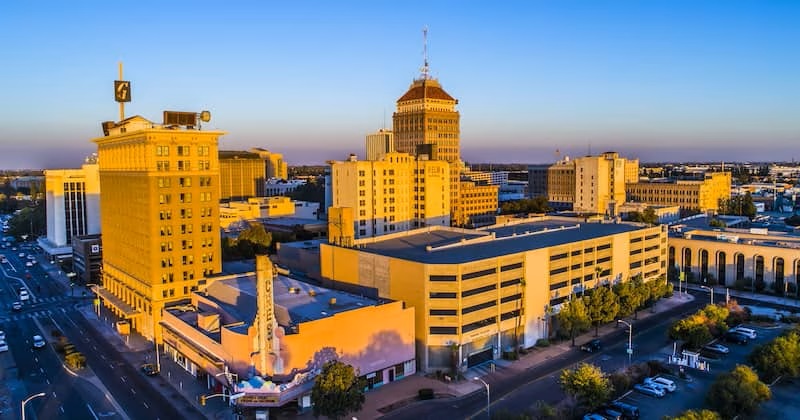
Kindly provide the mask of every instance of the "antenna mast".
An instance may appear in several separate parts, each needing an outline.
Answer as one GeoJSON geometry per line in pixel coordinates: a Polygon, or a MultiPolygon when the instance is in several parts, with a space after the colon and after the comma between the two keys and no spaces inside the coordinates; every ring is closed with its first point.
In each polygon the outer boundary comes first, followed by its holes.
{"type": "Polygon", "coordinates": [[[420,70],[421,72],[420,78],[423,80],[429,80],[430,78],[428,61],[427,50],[427,33],[428,29],[426,25],[423,29],[423,65],[420,70]]]}

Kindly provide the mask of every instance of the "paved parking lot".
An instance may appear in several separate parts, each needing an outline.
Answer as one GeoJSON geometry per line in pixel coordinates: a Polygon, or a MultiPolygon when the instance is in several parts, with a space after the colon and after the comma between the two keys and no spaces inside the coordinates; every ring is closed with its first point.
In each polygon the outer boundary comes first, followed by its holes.
{"type": "MultiPolygon", "coordinates": [[[[722,356],[715,360],[710,360],[710,372],[702,372],[690,369],[685,370],[691,379],[683,379],[670,375],[662,375],[674,381],[677,387],[676,391],[661,398],[650,397],[633,391],[624,396],[619,400],[639,407],[641,414],[641,419],[660,419],[666,416],[673,416],[689,409],[700,409],[706,407],[705,398],[711,385],[719,374],[729,372],[738,364],[746,364],[746,360],[756,345],[770,341],[780,334],[783,330],[783,326],[765,328],[749,326],[758,331],[758,339],[750,341],[747,345],[741,345],[729,343],[722,343],[730,349],[730,353],[722,356]]],[[[794,398],[792,401],[792,392],[785,391],[787,401],[791,401],[797,410],[796,415],[785,417],[777,417],[769,416],[764,418],[780,418],[795,419],[800,418],[800,410],[796,398],[799,384],[791,384],[795,386],[794,398]]],[[[776,403],[776,410],[782,410],[781,415],[788,415],[785,410],[780,409],[776,403]]],[[[783,395],[783,390],[776,394],[783,395]]]]}

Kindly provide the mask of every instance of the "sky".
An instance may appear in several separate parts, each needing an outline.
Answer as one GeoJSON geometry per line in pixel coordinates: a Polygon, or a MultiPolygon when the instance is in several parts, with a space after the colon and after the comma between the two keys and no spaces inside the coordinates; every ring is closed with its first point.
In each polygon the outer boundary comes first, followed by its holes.
{"type": "Polygon", "coordinates": [[[124,62],[124,79],[132,82],[132,102],[126,105],[126,116],[139,115],[160,123],[163,110],[210,111],[213,119],[202,127],[226,131],[219,145],[224,151],[262,147],[282,154],[290,165],[319,164],[354,153],[364,157],[364,135],[390,125],[396,102],[418,75],[423,59],[422,28],[428,27],[428,59],[432,75],[460,102],[462,159],[472,163],[548,163],[560,156],[612,151],[644,161],[792,161],[800,156],[800,1],[739,1],[577,0],[506,2],[470,1],[232,1],[28,2],[11,0],[0,3],[0,169],[78,168],[85,157],[97,149],[91,140],[102,135],[100,122],[119,119],[118,105],[113,101],[113,81],[118,78],[118,62],[124,62]]]}

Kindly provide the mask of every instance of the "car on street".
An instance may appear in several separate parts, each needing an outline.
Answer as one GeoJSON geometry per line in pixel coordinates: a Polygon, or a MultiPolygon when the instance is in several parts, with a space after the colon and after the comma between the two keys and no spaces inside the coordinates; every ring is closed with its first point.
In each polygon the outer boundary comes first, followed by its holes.
{"type": "Polygon", "coordinates": [[[31,267],[34,265],[29,261],[27,262],[26,263],[26,267],[31,267]]]}
{"type": "Polygon", "coordinates": [[[721,344],[717,343],[713,343],[705,346],[701,349],[711,352],[721,354],[728,354],[730,350],[729,349],[729,348],[721,344]]]}
{"type": "Polygon", "coordinates": [[[22,303],[18,301],[16,301],[12,303],[12,310],[15,311],[21,311],[22,309],[22,303]]]}
{"type": "Polygon", "coordinates": [[[749,340],[746,336],[737,332],[732,331],[728,331],[724,336],[725,341],[732,343],[743,345],[747,344],[749,340]]]}
{"type": "Polygon", "coordinates": [[[652,396],[652,397],[661,398],[665,396],[665,391],[659,388],[657,388],[643,384],[635,384],[633,387],[636,391],[645,395],[652,396]]]}
{"type": "Polygon", "coordinates": [[[141,370],[145,375],[149,376],[153,376],[158,375],[159,372],[155,365],[150,363],[146,363],[141,366],[141,370]]]}
{"type": "Polygon", "coordinates": [[[652,384],[662,388],[667,392],[675,392],[677,388],[675,384],[672,380],[666,378],[660,377],[655,377],[653,378],[646,378],[644,382],[647,384],[652,384]]]}
{"type": "Polygon", "coordinates": [[[8,344],[3,340],[0,340],[0,352],[5,352],[9,350],[8,344]]]}
{"type": "Polygon", "coordinates": [[[41,335],[34,335],[32,339],[33,345],[34,348],[39,349],[46,347],[46,343],[44,339],[41,335]]]}
{"type": "Polygon", "coordinates": [[[6,335],[4,331],[0,330],[0,341],[5,341],[6,337],[6,335]]]}
{"type": "Polygon", "coordinates": [[[741,326],[737,326],[729,330],[743,335],[752,340],[757,338],[757,332],[753,329],[741,326]]]}
{"type": "Polygon", "coordinates": [[[27,290],[23,290],[19,292],[19,297],[21,301],[24,301],[29,300],[30,297],[28,292],[27,290]]]}
{"type": "Polygon", "coordinates": [[[585,351],[591,353],[593,353],[602,349],[602,345],[600,340],[598,339],[594,339],[580,346],[581,351],[585,351]]]}

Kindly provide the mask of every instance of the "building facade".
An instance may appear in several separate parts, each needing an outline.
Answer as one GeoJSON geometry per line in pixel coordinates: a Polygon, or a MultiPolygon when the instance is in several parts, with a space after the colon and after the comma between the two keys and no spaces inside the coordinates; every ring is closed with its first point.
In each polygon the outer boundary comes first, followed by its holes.
{"type": "Polygon", "coordinates": [[[419,368],[426,371],[450,367],[455,350],[459,368],[470,367],[495,358],[516,345],[532,347],[538,339],[549,337],[549,317],[568,299],[598,285],[625,281],[640,274],[645,281],[666,281],[667,228],[621,223],[579,223],[574,219],[545,217],[478,230],[432,227],[356,241],[351,247],[322,243],[320,250],[322,277],[359,292],[402,301],[415,309],[415,323],[419,368]]]}
{"type": "Polygon", "coordinates": [[[107,126],[108,134],[92,140],[98,145],[100,186],[103,192],[100,203],[103,235],[103,286],[94,288],[104,304],[120,316],[128,319],[132,327],[146,337],[161,342],[160,315],[165,304],[189,297],[191,293],[207,282],[206,277],[221,270],[219,224],[219,182],[218,139],[225,132],[200,130],[189,126],[161,126],[138,115],[107,126]]]}
{"type": "Polygon", "coordinates": [[[379,131],[367,135],[365,143],[366,149],[366,160],[372,161],[381,160],[385,157],[387,153],[391,153],[395,151],[393,134],[391,130],[381,129],[379,131]]]}
{"type": "Polygon", "coordinates": [[[480,184],[470,181],[462,181],[460,185],[460,206],[457,213],[458,220],[454,223],[459,226],[465,226],[476,227],[494,224],[496,218],[499,199],[498,194],[499,189],[497,185],[492,185],[480,184]]]}
{"type": "Polygon", "coordinates": [[[76,276],[72,281],[80,285],[95,284],[102,285],[101,271],[102,263],[102,246],[101,235],[87,235],[73,238],[72,245],[72,266],[76,276]]]}
{"type": "Polygon", "coordinates": [[[99,168],[96,163],[86,163],[79,169],[45,170],[46,211],[47,223],[47,237],[38,239],[40,246],[51,256],[71,254],[71,248],[72,238],[85,235],[99,234],[101,229],[100,220],[100,191],[99,168]]]}
{"type": "Polygon", "coordinates": [[[264,159],[259,154],[242,151],[219,151],[220,185],[220,201],[241,201],[265,195],[266,167],[264,159]]]}
{"type": "Polygon", "coordinates": [[[279,179],[286,180],[289,178],[288,173],[288,165],[285,161],[282,154],[277,153],[261,148],[251,148],[249,152],[257,154],[264,160],[266,179],[279,179]]]}
{"type": "Polygon", "coordinates": [[[655,205],[670,206],[676,205],[684,209],[696,211],[718,211],[720,199],[730,199],[731,183],[731,172],[708,172],[703,174],[701,179],[675,179],[664,182],[640,182],[626,185],[628,200],[634,202],[641,202],[655,205]]]}
{"type": "MultiPolygon", "coordinates": [[[[442,161],[418,159],[406,153],[394,152],[377,161],[359,161],[352,155],[348,161],[329,161],[331,172],[331,191],[332,207],[337,208],[348,207],[353,209],[354,220],[346,222],[354,224],[355,238],[370,237],[429,225],[449,226],[451,213],[449,197],[449,163],[442,161]]],[[[339,223],[336,218],[329,217],[329,223],[339,223]]],[[[335,227],[328,230],[335,231],[335,227]]]]}
{"type": "Polygon", "coordinates": [[[414,309],[405,307],[401,302],[370,299],[312,285],[273,273],[272,264],[265,256],[256,256],[256,272],[220,276],[202,293],[192,293],[189,301],[166,308],[163,321],[166,351],[174,361],[196,376],[205,376],[210,390],[239,395],[231,404],[245,410],[266,410],[293,402],[303,407],[310,407],[310,395],[315,376],[327,361],[340,360],[353,366],[365,380],[369,390],[415,373],[414,336],[414,309]]]}

